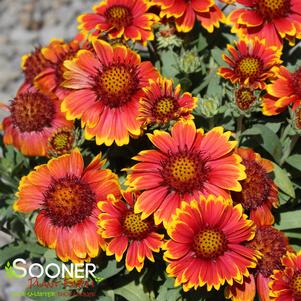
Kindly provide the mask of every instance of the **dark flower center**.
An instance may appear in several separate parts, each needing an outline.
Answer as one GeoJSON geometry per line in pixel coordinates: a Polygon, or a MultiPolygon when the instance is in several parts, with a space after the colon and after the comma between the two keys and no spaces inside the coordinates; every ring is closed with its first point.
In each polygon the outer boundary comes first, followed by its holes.
{"type": "Polygon", "coordinates": [[[75,138],[74,135],[73,130],[64,127],[59,129],[55,132],[52,135],[49,139],[49,150],[56,155],[61,155],[70,152],[71,149],[75,138]]]}
{"type": "Polygon", "coordinates": [[[155,103],[153,109],[153,114],[155,118],[159,120],[172,119],[174,114],[178,109],[179,108],[178,104],[174,98],[172,97],[162,97],[164,98],[159,98],[155,103]]]}
{"type": "Polygon", "coordinates": [[[293,294],[297,301],[301,299],[301,272],[296,272],[298,273],[295,273],[291,282],[291,284],[290,286],[293,292],[293,294]]]}
{"type": "Polygon", "coordinates": [[[245,57],[240,58],[235,67],[235,72],[241,79],[243,81],[248,78],[249,78],[250,82],[252,82],[256,80],[261,74],[263,69],[263,62],[260,58],[256,57],[249,56],[245,56],[245,57]]]}
{"type": "Polygon", "coordinates": [[[289,14],[291,6],[291,1],[289,0],[258,0],[256,5],[257,9],[257,10],[262,17],[268,21],[272,20],[272,19],[285,17],[289,14]]]}
{"type": "Polygon", "coordinates": [[[132,24],[133,20],[133,17],[129,8],[125,6],[120,5],[116,5],[111,7],[106,10],[105,15],[109,23],[111,23],[115,28],[119,29],[123,27],[126,27],[132,24]]]}
{"type": "Polygon", "coordinates": [[[242,110],[248,110],[254,102],[255,102],[256,98],[254,95],[253,90],[247,87],[240,87],[239,89],[235,91],[235,100],[238,107],[242,110]]]}
{"type": "Polygon", "coordinates": [[[44,194],[44,204],[47,216],[49,217],[54,225],[65,227],[71,227],[82,222],[86,217],[90,216],[96,203],[96,196],[88,184],[84,183],[81,179],[73,175],[68,175],[65,177],[57,180],[53,180],[49,189],[44,194]]]}
{"type": "Polygon", "coordinates": [[[51,127],[55,114],[55,107],[53,101],[47,96],[41,93],[37,92],[29,92],[22,94],[18,95],[11,103],[10,108],[12,121],[14,126],[18,127],[21,132],[31,132],[35,131],[38,132],[42,130],[47,127],[51,127]]]}

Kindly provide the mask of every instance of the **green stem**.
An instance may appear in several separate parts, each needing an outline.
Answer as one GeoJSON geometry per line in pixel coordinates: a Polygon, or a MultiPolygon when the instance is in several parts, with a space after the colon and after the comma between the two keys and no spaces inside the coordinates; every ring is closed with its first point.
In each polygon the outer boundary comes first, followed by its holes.
{"type": "Polygon", "coordinates": [[[244,115],[241,115],[237,118],[236,123],[236,137],[239,143],[241,135],[244,129],[243,118],[244,120],[244,115]]]}

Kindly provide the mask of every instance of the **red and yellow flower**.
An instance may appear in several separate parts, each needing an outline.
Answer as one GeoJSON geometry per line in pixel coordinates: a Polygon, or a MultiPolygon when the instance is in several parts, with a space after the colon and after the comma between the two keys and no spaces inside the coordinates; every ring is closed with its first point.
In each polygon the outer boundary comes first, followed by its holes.
{"type": "Polygon", "coordinates": [[[259,252],[251,248],[244,246],[243,243],[253,238],[254,234],[255,226],[251,220],[247,220],[247,216],[243,212],[242,205],[233,206],[225,204],[223,198],[210,195],[208,198],[202,197],[198,201],[194,200],[189,204],[183,201],[181,209],[177,209],[172,221],[167,228],[167,232],[170,237],[165,246],[164,258],[169,264],[167,268],[167,272],[171,278],[176,276],[175,285],[182,284],[184,291],[206,285],[209,292],[213,286],[216,290],[226,283],[233,285],[234,281],[241,283],[244,276],[250,275],[248,269],[256,266],[257,260],[260,256],[259,252]]]}
{"type": "Polygon", "coordinates": [[[144,94],[140,99],[140,104],[139,115],[138,119],[145,125],[152,124],[165,124],[172,120],[177,120],[181,118],[188,119],[193,119],[192,111],[196,106],[197,97],[192,97],[190,93],[186,92],[181,95],[181,86],[177,85],[174,90],[173,85],[173,81],[164,78],[160,78],[155,81],[150,81],[147,87],[143,88],[144,94]]]}
{"type": "Polygon", "coordinates": [[[251,219],[259,218],[265,221],[266,226],[274,223],[274,218],[271,212],[271,207],[278,207],[278,190],[272,179],[267,174],[273,171],[273,165],[271,161],[262,158],[259,154],[254,152],[252,149],[238,148],[237,152],[242,158],[242,162],[246,169],[245,171],[247,176],[246,179],[241,182],[242,190],[239,192],[231,192],[234,203],[241,203],[244,208],[250,212],[251,219]]]}
{"type": "Polygon", "coordinates": [[[273,274],[272,278],[273,280],[269,284],[271,291],[270,295],[274,301],[283,301],[292,300],[297,301],[301,300],[301,250],[296,254],[293,252],[288,252],[285,257],[282,258],[282,263],[284,267],[280,270],[275,270],[273,274]]]}
{"type": "Polygon", "coordinates": [[[267,47],[264,41],[260,41],[256,39],[248,42],[244,40],[235,43],[235,48],[230,44],[226,46],[231,56],[223,55],[223,59],[230,67],[221,67],[219,70],[219,75],[229,80],[234,84],[246,85],[256,89],[256,88],[263,89],[265,88],[265,82],[269,79],[274,78],[277,74],[279,68],[281,52],[274,47],[267,47]]]}
{"type": "Polygon", "coordinates": [[[34,83],[38,88],[46,93],[54,93],[59,99],[63,99],[68,93],[68,90],[61,86],[63,80],[63,74],[65,70],[64,63],[65,60],[72,59],[80,48],[80,41],[76,39],[68,43],[61,40],[53,40],[48,46],[41,49],[41,52],[44,60],[48,62],[49,66],[40,72],[35,78],[34,83]]]}
{"type": "Polygon", "coordinates": [[[88,261],[99,254],[100,249],[105,247],[104,241],[97,233],[97,218],[100,211],[97,207],[97,202],[106,198],[108,194],[119,195],[119,187],[117,176],[107,169],[101,169],[106,161],[101,161],[101,155],[96,156],[92,162],[85,168],[82,156],[78,150],[73,150],[70,154],[52,159],[46,164],[37,167],[20,181],[19,190],[16,194],[18,198],[14,205],[14,210],[21,212],[28,213],[35,210],[39,210],[35,223],[35,231],[38,241],[43,245],[55,250],[58,257],[63,261],[68,261],[79,262],[88,261]]]}
{"type": "Polygon", "coordinates": [[[288,71],[286,67],[282,66],[281,65],[278,76],[272,83],[267,86],[267,93],[263,99],[263,114],[268,116],[272,115],[276,115],[280,113],[285,110],[288,106],[292,104],[292,109],[295,110],[301,103],[301,67],[294,72],[288,71]]]}
{"type": "Polygon", "coordinates": [[[114,255],[118,263],[122,258],[126,251],[126,257],[125,261],[127,270],[131,271],[135,268],[140,272],[143,267],[145,259],[146,258],[154,262],[153,252],[159,252],[163,242],[164,235],[157,233],[151,217],[146,220],[141,220],[141,214],[134,213],[134,206],[138,193],[127,192],[123,192],[122,197],[117,198],[113,195],[109,195],[106,201],[102,201],[98,203],[98,206],[101,211],[98,224],[100,228],[98,232],[107,243],[106,250],[107,256],[114,255]]]}
{"type": "Polygon", "coordinates": [[[201,128],[197,130],[193,121],[179,121],[173,127],[170,134],[164,131],[155,130],[153,134],[148,134],[149,139],[159,150],[148,150],[140,152],[133,160],[141,161],[128,170],[127,184],[133,189],[139,190],[143,190],[142,194],[139,196],[135,205],[135,213],[142,213],[142,219],[146,218],[154,213],[155,224],[159,224],[163,221],[165,225],[170,221],[172,216],[180,206],[182,199],[188,202],[194,199],[198,199],[200,195],[221,195],[226,198],[230,196],[228,190],[241,191],[241,186],[239,181],[245,178],[244,166],[240,164],[241,158],[236,154],[232,154],[237,141],[229,141],[231,132],[223,132],[223,127],[216,127],[205,134],[201,128]]]}
{"type": "Polygon", "coordinates": [[[159,5],[161,8],[160,16],[169,18],[173,17],[175,20],[177,31],[182,32],[188,32],[192,30],[194,26],[196,18],[200,22],[203,27],[209,32],[213,32],[214,27],[219,27],[219,23],[224,21],[224,15],[215,3],[214,0],[202,0],[204,1],[194,0],[189,1],[181,0],[153,0],[153,3],[159,5]]]}
{"type": "Polygon", "coordinates": [[[160,20],[155,14],[147,12],[150,6],[149,1],[141,0],[132,1],[130,0],[106,0],[108,1],[103,1],[93,7],[94,13],[83,14],[78,17],[78,22],[80,23],[79,28],[86,36],[88,32],[93,31],[91,36],[99,36],[102,34],[107,33],[110,39],[123,38],[126,40],[131,40],[145,43],[149,40],[154,40],[154,35],[152,31],[152,26],[160,20]]]}
{"type": "Polygon", "coordinates": [[[228,22],[231,27],[232,32],[236,33],[241,37],[251,39],[255,38],[266,39],[267,45],[273,45],[281,48],[284,39],[288,39],[293,46],[295,37],[300,37],[301,27],[301,8],[299,0],[237,0],[236,2],[245,6],[246,7],[234,9],[228,16],[228,22]]]}
{"type": "Polygon", "coordinates": [[[93,40],[93,46],[96,54],[88,50],[80,50],[77,55],[73,60],[66,61],[64,65],[67,70],[64,74],[65,80],[63,86],[72,90],[63,101],[61,108],[66,114],[67,119],[72,120],[77,118],[81,118],[82,126],[85,126],[85,136],[88,140],[96,136],[96,143],[110,145],[115,141],[118,146],[129,143],[129,136],[139,136],[141,132],[141,121],[136,120],[139,114],[139,100],[143,93],[143,88],[147,86],[149,78],[155,80],[159,75],[157,71],[149,61],[142,62],[138,54],[129,49],[124,46],[117,46],[113,47],[107,43],[101,40],[93,40]]]}
{"type": "Polygon", "coordinates": [[[11,115],[3,119],[3,125],[4,135],[3,140],[5,144],[12,144],[25,155],[30,156],[46,156],[48,153],[48,138],[59,128],[63,127],[72,128],[74,123],[66,120],[60,109],[60,101],[54,96],[50,96],[45,94],[33,87],[31,87],[25,91],[18,93],[16,97],[11,102],[9,107],[11,115]]]}

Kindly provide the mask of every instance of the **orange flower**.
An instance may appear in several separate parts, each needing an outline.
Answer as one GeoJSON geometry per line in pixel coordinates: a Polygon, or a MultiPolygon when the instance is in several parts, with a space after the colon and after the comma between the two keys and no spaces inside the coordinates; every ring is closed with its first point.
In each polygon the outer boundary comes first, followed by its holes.
{"type": "Polygon", "coordinates": [[[31,87],[25,91],[18,94],[11,102],[10,107],[10,116],[4,118],[3,123],[4,135],[3,140],[5,144],[12,144],[25,155],[30,156],[46,156],[48,152],[48,139],[58,128],[62,127],[73,128],[73,123],[66,120],[60,109],[60,102],[56,97],[47,95],[32,87],[31,87]]]}
{"type": "Polygon", "coordinates": [[[29,213],[35,210],[39,210],[35,223],[35,231],[38,241],[43,245],[55,250],[58,257],[63,261],[71,260],[75,262],[90,261],[90,259],[98,255],[100,248],[104,248],[104,241],[97,233],[97,217],[99,213],[97,206],[97,200],[105,199],[108,194],[119,195],[119,187],[116,175],[107,169],[102,170],[105,161],[101,161],[101,154],[96,157],[84,170],[84,164],[82,156],[78,150],[73,150],[70,155],[64,155],[58,158],[52,159],[46,164],[36,167],[34,171],[23,177],[20,182],[17,194],[18,198],[14,205],[14,209],[19,212],[29,213]]]}
{"type": "Polygon", "coordinates": [[[135,213],[142,213],[142,218],[146,218],[154,212],[155,223],[159,224],[163,221],[165,225],[169,222],[172,216],[180,206],[181,201],[184,200],[188,202],[193,199],[198,199],[201,194],[207,195],[211,194],[229,197],[228,190],[241,191],[241,186],[238,181],[245,178],[244,167],[240,164],[241,159],[237,154],[233,154],[233,148],[237,145],[235,141],[228,141],[231,134],[230,132],[223,132],[223,127],[216,127],[205,134],[201,128],[197,130],[193,121],[180,121],[173,126],[170,134],[164,131],[155,130],[153,135],[148,133],[149,139],[159,150],[148,150],[140,152],[134,159],[140,162],[128,170],[129,174],[126,183],[133,189],[140,190],[144,190],[138,199],[135,205],[135,213]]]}
{"type": "Polygon", "coordinates": [[[299,0],[237,0],[236,2],[247,7],[234,9],[228,16],[228,22],[231,26],[231,31],[242,37],[253,38],[257,37],[260,39],[266,39],[267,45],[273,45],[281,48],[284,38],[288,39],[291,44],[294,44],[294,37],[300,37],[301,27],[301,8],[299,0]]]}
{"type": "Polygon", "coordinates": [[[265,89],[265,80],[275,77],[278,70],[278,66],[281,62],[280,58],[281,54],[281,50],[276,50],[275,47],[267,47],[264,41],[255,40],[247,42],[243,40],[235,43],[235,48],[231,45],[226,45],[231,56],[223,55],[224,61],[231,67],[221,67],[219,70],[219,75],[229,80],[234,84],[248,85],[255,89],[265,89]]]}
{"type": "Polygon", "coordinates": [[[53,92],[59,99],[63,99],[68,93],[68,90],[60,86],[63,80],[63,74],[65,70],[64,61],[68,59],[72,59],[76,54],[80,47],[79,41],[76,39],[68,43],[61,40],[54,40],[46,47],[42,48],[41,52],[44,58],[49,64],[48,68],[39,73],[34,82],[37,87],[46,93],[53,92]]]}
{"type": "Polygon", "coordinates": [[[67,119],[72,120],[78,118],[82,118],[82,125],[86,126],[85,131],[86,138],[90,139],[96,135],[96,143],[110,145],[115,141],[118,146],[129,143],[129,135],[134,136],[140,135],[141,131],[141,122],[136,120],[139,113],[139,100],[143,93],[143,89],[148,83],[148,79],[157,79],[158,73],[150,62],[142,62],[138,54],[123,46],[115,46],[114,48],[104,41],[98,40],[93,40],[93,46],[96,54],[86,50],[80,50],[77,55],[73,60],[66,61],[64,65],[67,70],[64,74],[65,80],[63,86],[74,90],[64,99],[61,108],[66,114],[67,119]]]}
{"type": "Polygon", "coordinates": [[[267,92],[268,94],[264,96],[263,103],[263,114],[268,116],[272,115],[276,115],[284,111],[291,103],[294,111],[301,103],[301,67],[294,72],[290,72],[283,66],[281,66],[279,71],[278,78],[271,83],[267,87],[267,92]]]}
{"type": "Polygon", "coordinates": [[[100,228],[98,232],[105,240],[107,244],[106,253],[109,256],[115,254],[115,257],[118,262],[122,259],[124,253],[126,252],[126,268],[130,271],[135,268],[140,272],[143,267],[145,259],[146,258],[154,262],[153,252],[159,252],[163,241],[164,235],[158,234],[151,218],[144,220],[141,219],[141,214],[134,214],[134,206],[138,193],[123,192],[123,199],[117,198],[113,195],[109,195],[106,201],[99,202],[98,205],[101,211],[98,224],[100,228]]]}
{"type": "Polygon", "coordinates": [[[274,218],[271,212],[271,207],[278,207],[278,191],[276,186],[268,174],[273,171],[273,166],[271,161],[264,159],[257,153],[256,153],[251,149],[238,148],[237,152],[243,159],[242,163],[246,168],[246,179],[241,182],[242,189],[241,192],[232,192],[232,195],[234,203],[241,203],[244,208],[250,212],[251,220],[257,217],[265,221],[265,224],[270,225],[274,223],[274,218]]]}
{"type": "Polygon", "coordinates": [[[182,32],[188,32],[192,30],[194,26],[196,18],[200,22],[203,27],[209,32],[213,32],[214,27],[219,27],[219,22],[224,22],[224,16],[216,4],[215,6],[214,0],[201,0],[203,1],[195,0],[188,1],[182,0],[153,0],[153,3],[161,6],[161,11],[160,16],[162,17],[166,16],[167,18],[174,17],[176,25],[177,31],[182,32]]]}
{"type": "Polygon", "coordinates": [[[138,118],[144,125],[151,124],[165,124],[172,120],[177,120],[181,118],[187,119],[191,119],[194,117],[191,114],[196,105],[197,98],[192,97],[190,93],[186,92],[180,96],[181,86],[177,85],[175,89],[173,89],[173,84],[172,80],[165,79],[160,77],[157,81],[151,81],[147,87],[143,88],[144,94],[140,99],[140,113],[138,118]]]}
{"type": "Polygon", "coordinates": [[[292,300],[297,301],[301,300],[301,250],[296,254],[292,252],[288,252],[284,258],[282,259],[282,263],[284,267],[282,270],[275,270],[273,274],[272,278],[273,280],[269,284],[271,291],[270,296],[276,301],[281,301],[292,300]]]}
{"type": "Polygon", "coordinates": [[[255,102],[256,101],[256,97],[254,94],[254,89],[251,88],[247,86],[242,86],[244,85],[240,86],[239,87],[239,88],[235,90],[235,100],[237,107],[241,110],[246,110],[250,109],[255,102]]]}
{"type": "Polygon", "coordinates": [[[93,9],[95,13],[83,14],[78,17],[78,22],[80,23],[79,28],[86,35],[89,31],[93,31],[92,36],[99,36],[103,33],[108,33],[110,39],[114,39],[123,37],[126,40],[131,40],[145,43],[149,40],[153,40],[154,36],[151,30],[154,23],[160,20],[155,14],[147,12],[150,5],[147,1],[141,0],[132,1],[130,0],[106,0],[94,6],[93,9]]]}
{"type": "Polygon", "coordinates": [[[167,241],[165,248],[164,258],[168,263],[167,272],[170,277],[176,277],[175,286],[182,284],[184,291],[206,285],[209,292],[213,288],[218,289],[226,283],[233,285],[233,281],[241,282],[243,276],[249,276],[248,268],[254,268],[259,257],[259,252],[243,245],[243,243],[253,238],[255,227],[252,221],[247,220],[247,216],[243,214],[241,204],[233,207],[224,203],[223,198],[210,195],[207,199],[202,196],[199,201],[194,200],[189,204],[183,201],[181,209],[177,209],[176,214],[167,229],[168,234],[171,239],[167,241]]]}

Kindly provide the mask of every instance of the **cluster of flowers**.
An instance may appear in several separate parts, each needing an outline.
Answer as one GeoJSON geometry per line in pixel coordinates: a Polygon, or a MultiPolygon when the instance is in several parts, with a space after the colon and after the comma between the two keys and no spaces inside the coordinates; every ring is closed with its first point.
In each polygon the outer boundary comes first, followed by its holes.
{"type": "Polygon", "coordinates": [[[129,48],[129,41],[144,45],[155,38],[151,27],[160,22],[175,22],[174,32],[189,32],[197,21],[210,33],[222,22],[231,24],[233,32],[239,36],[240,41],[228,46],[229,54],[223,57],[228,66],[220,68],[219,74],[236,86],[236,100],[240,109],[249,108],[256,98],[254,94],[257,89],[263,93],[263,115],[277,115],[293,102],[293,109],[300,112],[301,87],[301,69],[291,73],[280,62],[283,39],[293,43],[295,38],[301,38],[301,4],[299,0],[236,0],[242,7],[235,9],[226,17],[213,0],[192,1],[176,0],[107,0],[94,7],[94,13],[79,15],[79,35],[69,43],[55,39],[46,47],[37,49],[22,59],[22,67],[25,79],[16,96],[7,109],[11,114],[3,120],[4,144],[12,144],[25,155],[53,157],[46,164],[40,165],[21,180],[14,209],[24,213],[39,210],[35,223],[35,232],[39,243],[55,250],[61,261],[84,262],[98,256],[101,250],[121,261],[124,255],[127,270],[142,270],[146,258],[154,262],[153,252],[164,251],[163,257],[167,264],[167,274],[175,279],[175,285],[182,285],[184,290],[206,286],[208,290],[226,285],[225,296],[234,300],[253,300],[257,290],[263,300],[301,300],[301,253],[296,254],[283,233],[273,227],[274,219],[271,209],[278,206],[278,190],[269,175],[273,169],[273,164],[250,149],[237,147],[237,142],[221,127],[215,127],[206,133],[194,125],[192,112],[196,105],[196,98],[187,92],[182,93],[179,85],[174,87],[172,81],[161,76],[150,61],[141,61],[139,54],[129,48]],[[137,163],[127,169],[126,190],[121,189],[117,175],[105,167],[100,153],[86,168],[80,150],[74,147],[76,140],[74,133],[76,119],[80,120],[85,139],[95,138],[96,144],[110,146],[115,142],[117,146],[128,144],[130,138],[138,138],[153,125],[164,126],[172,124],[171,130],[155,130],[147,135],[154,148],[142,151],[133,158],[137,163]]]}

